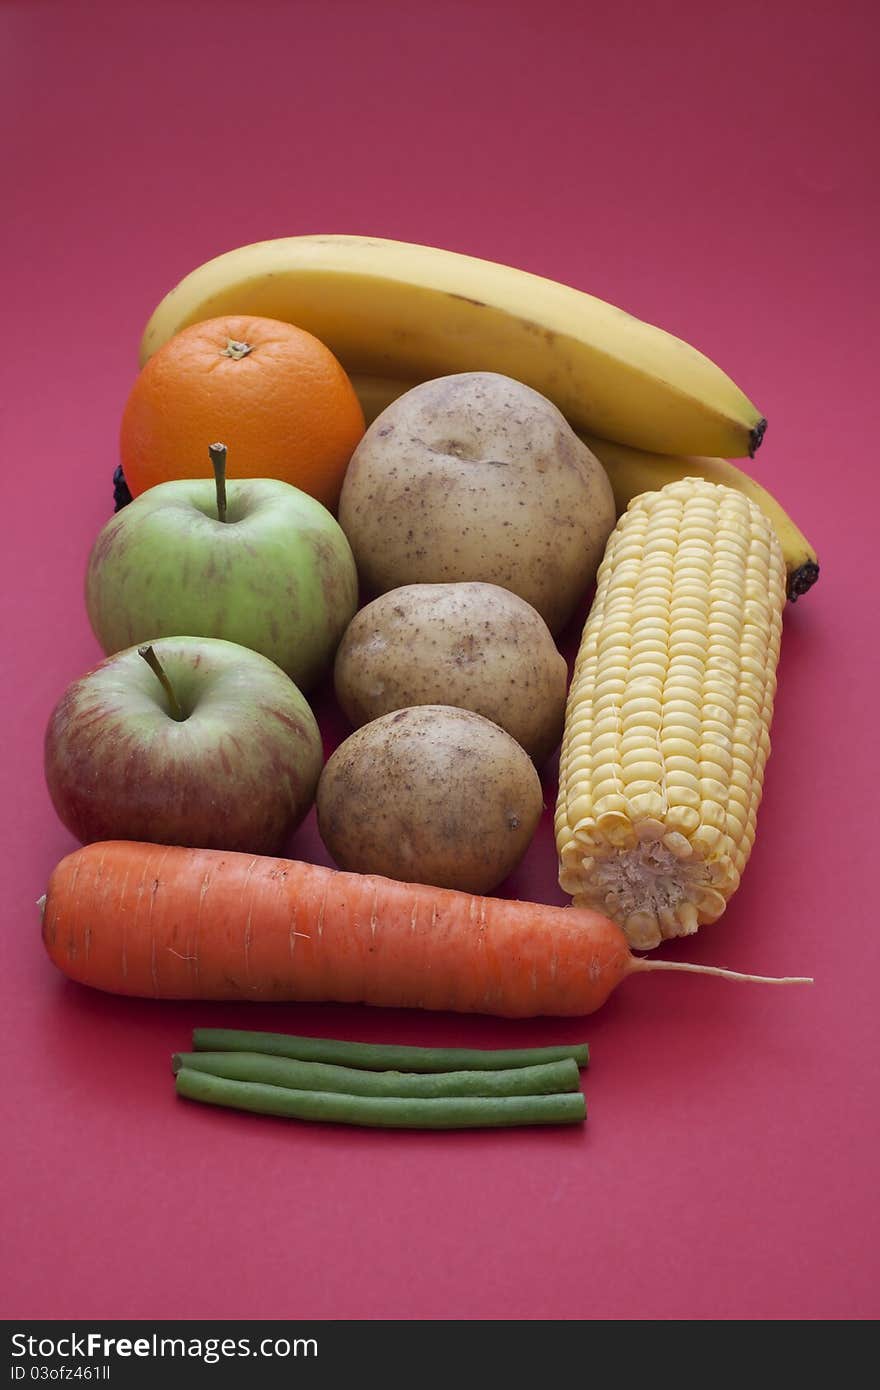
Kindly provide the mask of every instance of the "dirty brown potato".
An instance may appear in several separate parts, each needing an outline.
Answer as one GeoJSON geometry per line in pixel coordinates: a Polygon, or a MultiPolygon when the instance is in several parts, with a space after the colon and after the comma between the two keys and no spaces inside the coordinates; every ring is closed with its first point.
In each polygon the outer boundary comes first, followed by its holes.
{"type": "Polygon", "coordinates": [[[555,635],[562,629],[593,581],[616,516],[612,490],[604,469],[554,405],[528,386],[497,373],[480,372],[449,375],[418,385],[397,399],[376,418],[354,452],[342,489],[338,518],[353,550],[363,588],[373,596],[407,584],[476,581],[494,583],[519,595],[539,612],[555,635]]]}
{"type": "Polygon", "coordinates": [[[535,832],[543,807],[541,784],[532,761],[511,736],[490,721],[470,711],[439,705],[426,705],[395,711],[362,727],[341,744],[324,767],[317,790],[318,829],[327,849],[339,868],[484,894],[492,891],[519,864],[535,832]]]}
{"type": "Polygon", "coordinates": [[[440,704],[467,709],[486,717],[510,734],[539,766],[557,746],[562,732],[567,686],[567,666],[540,614],[520,597],[496,585],[476,582],[417,584],[393,589],[362,608],[349,625],[336,655],[334,675],[337,700],[355,728],[392,711],[415,705],[440,704]]]}

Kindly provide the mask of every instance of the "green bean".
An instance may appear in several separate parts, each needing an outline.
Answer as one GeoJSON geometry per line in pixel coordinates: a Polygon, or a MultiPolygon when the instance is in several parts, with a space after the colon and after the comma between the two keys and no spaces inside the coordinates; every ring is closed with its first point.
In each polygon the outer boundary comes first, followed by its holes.
{"type": "Polygon", "coordinates": [[[379,1071],[391,1069],[421,1073],[457,1070],[496,1070],[552,1062],[573,1058],[580,1067],[586,1067],[590,1059],[586,1043],[521,1049],[495,1049],[431,1048],[365,1043],[242,1030],[201,1028],[193,1031],[193,1048],[198,1051],[247,1051],[379,1071]]]}
{"type": "Polygon", "coordinates": [[[550,1094],[577,1090],[579,1086],[578,1066],[571,1057],[559,1062],[499,1070],[482,1071],[470,1070],[423,1074],[394,1071],[377,1072],[247,1052],[209,1052],[175,1053],[171,1062],[175,1073],[185,1068],[240,1081],[265,1083],[297,1090],[312,1090],[369,1096],[436,1098],[447,1096],[490,1096],[550,1094]]]}
{"type": "Polygon", "coordinates": [[[176,1093],[195,1101],[276,1116],[382,1128],[446,1129],[582,1123],[587,1116],[582,1092],[531,1096],[415,1098],[358,1096],[327,1092],[294,1090],[269,1084],[236,1081],[184,1067],[176,1075],[176,1093]]]}

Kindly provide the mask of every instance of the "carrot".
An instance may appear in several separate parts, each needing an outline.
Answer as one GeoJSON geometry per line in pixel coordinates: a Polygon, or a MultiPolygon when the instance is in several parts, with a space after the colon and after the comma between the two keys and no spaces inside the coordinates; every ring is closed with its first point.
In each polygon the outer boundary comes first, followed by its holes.
{"type": "Polygon", "coordinates": [[[634,972],[676,969],[762,980],[713,968],[633,957],[619,926],[594,911],[472,896],[461,892],[338,871],[294,861],[227,852],[118,841],[91,844],[64,858],[51,875],[43,913],[43,941],[54,964],[73,980],[113,993],[167,999],[358,1002],[382,1006],[475,1012],[509,1017],[585,1015],[599,1008],[621,981],[634,972]]]}

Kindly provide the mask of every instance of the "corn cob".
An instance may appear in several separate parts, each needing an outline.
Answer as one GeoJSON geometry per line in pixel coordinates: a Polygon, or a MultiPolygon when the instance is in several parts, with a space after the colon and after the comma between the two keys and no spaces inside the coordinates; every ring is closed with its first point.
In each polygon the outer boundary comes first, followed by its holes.
{"type": "Polygon", "coordinates": [[[785,562],[774,528],[758,507],[742,493],[700,478],[687,478],[634,498],[611,535],[598,575],[595,600],[586,623],[568,696],[555,825],[561,885],[577,904],[600,909],[620,923],[632,947],[648,950],[667,937],[689,934],[719,917],[737,887],[752,847],[767,755],[786,588],[785,562]]]}

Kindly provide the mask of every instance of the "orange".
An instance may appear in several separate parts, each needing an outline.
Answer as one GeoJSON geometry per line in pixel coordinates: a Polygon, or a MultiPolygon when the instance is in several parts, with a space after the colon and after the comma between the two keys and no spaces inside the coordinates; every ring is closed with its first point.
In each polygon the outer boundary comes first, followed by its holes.
{"type": "Polygon", "coordinates": [[[365,429],[364,415],[350,380],[333,353],[313,335],[286,322],[251,316],[224,316],[190,325],[164,344],[143,367],[126,402],[121,427],[121,461],[130,492],[136,496],[153,485],[173,479],[211,476],[208,445],[221,441],[228,449],[227,478],[270,477],[281,479],[312,495],[332,511],[336,507],[348,462],[365,429]]]}

